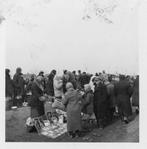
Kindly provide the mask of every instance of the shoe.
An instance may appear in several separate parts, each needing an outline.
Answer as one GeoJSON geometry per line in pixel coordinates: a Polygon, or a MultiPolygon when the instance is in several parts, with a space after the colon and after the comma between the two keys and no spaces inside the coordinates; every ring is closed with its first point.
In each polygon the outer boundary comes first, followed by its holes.
{"type": "Polygon", "coordinates": [[[135,111],[137,115],[139,114],[139,110],[137,108],[136,111],[135,111]]]}
{"type": "Polygon", "coordinates": [[[125,124],[128,124],[130,122],[128,120],[124,120],[125,124]]]}

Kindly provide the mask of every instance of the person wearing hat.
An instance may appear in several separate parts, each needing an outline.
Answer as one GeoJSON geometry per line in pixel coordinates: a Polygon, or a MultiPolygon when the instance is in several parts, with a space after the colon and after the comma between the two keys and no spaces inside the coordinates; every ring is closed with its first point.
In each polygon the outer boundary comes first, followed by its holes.
{"type": "Polygon", "coordinates": [[[80,136],[81,126],[81,105],[82,97],[77,90],[75,90],[72,83],[70,82],[69,81],[66,85],[66,87],[67,93],[66,91],[65,96],[63,100],[63,104],[65,105],[67,112],[67,129],[68,133],[71,138],[78,136],[78,137],[80,136]]]}
{"type": "Polygon", "coordinates": [[[56,74],[56,70],[52,70],[49,75],[48,78],[46,85],[45,91],[48,95],[53,96],[54,96],[54,88],[53,81],[56,74]]]}
{"type": "Polygon", "coordinates": [[[21,106],[23,101],[24,92],[24,88],[25,82],[22,76],[23,74],[22,75],[22,70],[19,66],[16,70],[16,72],[13,78],[14,90],[14,101],[13,105],[16,106],[21,106]]]}
{"type": "Polygon", "coordinates": [[[43,96],[43,90],[44,92],[42,83],[43,77],[41,76],[37,76],[37,78],[33,81],[31,89],[32,90],[32,94],[31,99],[30,98],[29,104],[31,108],[31,118],[38,117],[44,115],[44,102],[45,101],[41,100],[43,96]]]}

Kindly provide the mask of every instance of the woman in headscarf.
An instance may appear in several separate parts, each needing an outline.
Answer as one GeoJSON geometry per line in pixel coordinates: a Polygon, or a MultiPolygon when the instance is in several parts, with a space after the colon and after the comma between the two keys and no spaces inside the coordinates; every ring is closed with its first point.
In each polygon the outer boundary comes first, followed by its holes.
{"type": "Polygon", "coordinates": [[[82,112],[89,115],[89,119],[91,115],[92,117],[93,111],[93,90],[92,92],[91,88],[89,84],[85,84],[87,85],[84,85],[84,89],[85,93],[83,97],[84,97],[83,103],[83,107],[82,112]]]}
{"type": "Polygon", "coordinates": [[[77,90],[75,90],[71,82],[68,82],[66,85],[66,89],[67,91],[65,95],[65,97],[63,101],[63,103],[65,106],[67,110],[67,129],[69,136],[73,138],[73,137],[80,136],[81,126],[81,103],[82,97],[77,90]]]}
{"type": "Polygon", "coordinates": [[[44,101],[42,101],[43,91],[43,87],[42,83],[43,79],[42,76],[38,76],[34,82],[33,82],[31,90],[32,90],[32,96],[29,104],[31,107],[31,118],[38,117],[44,115],[44,101]]]}

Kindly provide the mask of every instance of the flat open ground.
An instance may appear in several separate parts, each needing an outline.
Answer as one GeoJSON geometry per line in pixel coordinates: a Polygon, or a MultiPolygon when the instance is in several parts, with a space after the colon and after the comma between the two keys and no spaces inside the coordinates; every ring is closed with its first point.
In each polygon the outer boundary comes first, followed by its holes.
{"type": "Polygon", "coordinates": [[[36,133],[27,133],[25,127],[25,121],[28,116],[29,118],[30,112],[30,108],[28,107],[23,107],[13,111],[6,111],[6,142],[139,142],[139,116],[137,115],[138,116],[135,115],[133,120],[128,124],[124,124],[119,120],[116,121],[112,124],[108,126],[103,130],[98,130],[100,129],[94,128],[91,132],[87,132],[83,137],[77,138],[72,139],[67,136],[67,134],[63,134],[63,135],[55,139],[51,139],[44,136],[40,136],[36,133]]]}

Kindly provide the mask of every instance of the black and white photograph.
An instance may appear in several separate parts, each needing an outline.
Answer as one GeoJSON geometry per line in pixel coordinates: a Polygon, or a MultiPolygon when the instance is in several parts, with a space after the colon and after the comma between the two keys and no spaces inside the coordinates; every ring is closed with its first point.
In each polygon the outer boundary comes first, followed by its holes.
{"type": "MultiPolygon", "coordinates": [[[[5,96],[3,100],[5,107],[4,109],[5,113],[5,143],[16,142],[58,142],[95,143],[140,143],[140,84],[139,61],[139,32],[138,30],[140,0],[0,0],[0,31],[5,30],[5,52],[4,81],[5,84],[4,91],[5,96]]],[[[4,38],[0,35],[0,40],[4,38]]]]}

